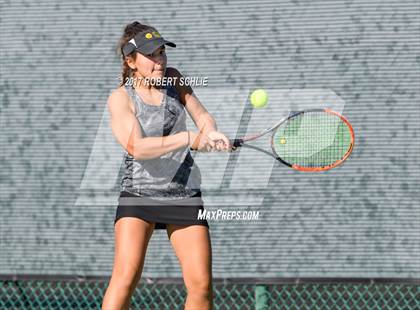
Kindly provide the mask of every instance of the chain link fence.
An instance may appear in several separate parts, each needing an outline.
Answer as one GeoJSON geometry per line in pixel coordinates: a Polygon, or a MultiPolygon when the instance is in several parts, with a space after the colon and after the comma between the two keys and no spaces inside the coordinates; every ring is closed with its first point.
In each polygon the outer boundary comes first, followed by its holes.
{"type": "MultiPolygon", "coordinates": [[[[235,281],[235,279],[219,279],[214,281],[214,309],[221,309],[325,309],[420,309],[420,281],[414,280],[376,280],[314,279],[310,280],[294,279],[277,279],[276,283],[264,284],[261,280],[235,281]]],[[[0,279],[0,309],[100,309],[102,301],[109,279],[41,279],[6,279],[0,279]]],[[[143,278],[132,297],[130,309],[182,309],[186,296],[186,291],[181,279],[168,280],[162,281],[143,278]]]]}

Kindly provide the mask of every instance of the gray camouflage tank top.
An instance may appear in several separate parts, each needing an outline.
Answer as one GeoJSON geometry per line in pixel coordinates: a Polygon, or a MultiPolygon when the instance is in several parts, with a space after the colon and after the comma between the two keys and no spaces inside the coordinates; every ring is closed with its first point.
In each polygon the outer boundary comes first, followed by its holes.
{"type": "MultiPolygon", "coordinates": [[[[168,153],[160,157],[146,160],[137,160],[125,151],[123,163],[123,174],[121,182],[121,190],[129,192],[138,196],[148,197],[159,200],[174,199],[180,199],[193,196],[201,190],[201,174],[199,169],[191,155],[189,147],[184,147],[168,153]]],[[[186,125],[186,112],[184,106],[180,101],[178,93],[175,86],[167,86],[162,89],[164,95],[160,106],[145,104],[132,86],[124,85],[125,88],[135,106],[136,112],[136,117],[139,121],[143,137],[159,137],[171,135],[187,130],[186,125]]]]}

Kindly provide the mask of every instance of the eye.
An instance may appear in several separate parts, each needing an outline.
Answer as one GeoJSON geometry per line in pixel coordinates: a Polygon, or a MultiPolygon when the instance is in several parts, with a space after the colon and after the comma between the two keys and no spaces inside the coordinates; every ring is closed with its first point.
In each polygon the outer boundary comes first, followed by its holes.
{"type": "Polygon", "coordinates": [[[165,54],[165,49],[162,49],[158,51],[151,54],[145,55],[148,57],[153,57],[157,55],[161,55],[165,54]]]}

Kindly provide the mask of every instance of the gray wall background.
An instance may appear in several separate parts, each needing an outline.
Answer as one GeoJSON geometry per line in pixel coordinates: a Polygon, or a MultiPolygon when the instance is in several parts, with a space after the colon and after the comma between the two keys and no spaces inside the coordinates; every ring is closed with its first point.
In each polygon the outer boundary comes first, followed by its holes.
{"type": "MultiPolygon", "coordinates": [[[[114,50],[124,25],[135,20],[153,25],[168,39],[178,43],[178,48],[168,50],[169,66],[175,66],[186,76],[208,76],[209,87],[195,89],[201,101],[216,118],[220,130],[231,136],[236,135],[242,113],[246,112],[248,91],[258,87],[270,89],[269,110],[252,111],[248,132],[267,127],[268,118],[283,115],[292,107],[303,107],[311,102],[304,91],[318,90],[326,96],[333,96],[355,128],[356,146],[350,159],[339,168],[320,174],[299,173],[275,164],[264,156],[251,151],[241,151],[238,167],[225,167],[229,154],[199,154],[196,158],[205,177],[203,188],[207,210],[260,210],[261,220],[253,222],[210,222],[214,260],[213,271],[215,277],[420,277],[419,157],[420,9],[418,1],[218,1],[212,3],[189,1],[136,2],[132,1],[50,1],[0,1],[0,48],[1,53],[0,104],[0,274],[32,274],[111,275],[113,259],[113,222],[118,192],[118,179],[115,175],[121,161],[121,151],[109,137],[106,127],[106,100],[111,90],[116,88],[120,64],[114,50]],[[106,187],[100,188],[91,183],[86,171],[98,171],[106,187]],[[221,178],[225,169],[234,169],[231,185],[224,188],[221,178]],[[279,99],[284,90],[298,89],[295,99],[279,99]]],[[[165,231],[155,231],[150,244],[144,270],[144,276],[182,276],[165,231]]]]}

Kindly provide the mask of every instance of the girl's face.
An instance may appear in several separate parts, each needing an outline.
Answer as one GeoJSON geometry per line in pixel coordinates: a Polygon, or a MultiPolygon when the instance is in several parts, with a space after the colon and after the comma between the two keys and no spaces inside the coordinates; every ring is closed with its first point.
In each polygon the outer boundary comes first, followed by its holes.
{"type": "Polygon", "coordinates": [[[136,68],[137,70],[134,74],[139,78],[162,78],[165,74],[167,62],[167,57],[165,53],[165,46],[162,46],[156,50],[153,54],[145,56],[137,52],[136,59],[134,62],[130,56],[127,61],[131,68],[136,68]]]}

